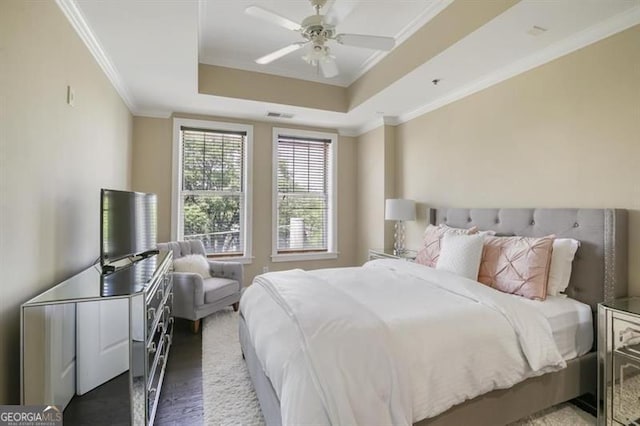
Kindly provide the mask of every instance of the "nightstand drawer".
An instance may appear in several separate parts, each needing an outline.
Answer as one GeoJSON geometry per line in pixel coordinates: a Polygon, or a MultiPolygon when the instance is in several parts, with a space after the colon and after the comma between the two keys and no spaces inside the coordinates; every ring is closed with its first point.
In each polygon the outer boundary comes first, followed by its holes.
{"type": "Polygon", "coordinates": [[[624,352],[615,351],[613,354],[613,392],[611,393],[612,401],[612,416],[614,420],[624,425],[640,425],[640,358],[626,356],[624,352]]]}
{"type": "Polygon", "coordinates": [[[381,249],[368,249],[368,260],[385,259],[400,259],[409,261],[413,261],[415,259],[417,252],[412,250],[406,250],[401,254],[394,254],[393,250],[381,249]]]}
{"type": "Polygon", "coordinates": [[[613,350],[621,350],[627,353],[631,356],[635,356],[640,362],[640,323],[636,318],[620,313],[616,313],[612,320],[613,332],[613,350]]]}

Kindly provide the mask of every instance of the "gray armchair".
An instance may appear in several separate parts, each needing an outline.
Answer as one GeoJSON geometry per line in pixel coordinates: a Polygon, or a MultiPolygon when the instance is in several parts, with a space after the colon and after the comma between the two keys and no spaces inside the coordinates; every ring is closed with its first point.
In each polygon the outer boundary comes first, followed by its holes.
{"type": "MultiPolygon", "coordinates": [[[[194,273],[173,272],[173,279],[174,299],[173,308],[174,316],[191,320],[193,321],[193,331],[197,332],[200,326],[200,319],[230,305],[237,312],[243,283],[243,264],[236,262],[209,261],[211,278],[204,279],[201,275],[194,273]]],[[[174,259],[193,254],[206,255],[203,243],[198,240],[158,243],[158,250],[172,250],[174,259]]]]}

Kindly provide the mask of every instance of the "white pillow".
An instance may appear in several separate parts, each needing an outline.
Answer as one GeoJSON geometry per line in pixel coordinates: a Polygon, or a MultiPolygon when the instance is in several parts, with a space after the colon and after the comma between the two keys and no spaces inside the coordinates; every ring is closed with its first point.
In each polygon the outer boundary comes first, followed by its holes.
{"type": "Polygon", "coordinates": [[[483,249],[484,235],[477,234],[471,235],[454,235],[450,233],[445,233],[442,240],[440,255],[435,269],[445,270],[470,279],[477,281],[478,273],[483,249]]]}
{"type": "Polygon", "coordinates": [[[188,255],[178,258],[173,261],[174,271],[177,272],[187,272],[196,273],[200,275],[204,278],[210,278],[209,264],[205,257],[201,255],[197,254],[191,254],[193,255],[188,255]]]}
{"type": "Polygon", "coordinates": [[[547,295],[551,295],[556,296],[565,291],[569,284],[572,268],[572,262],[579,246],[580,242],[574,239],[564,238],[554,240],[553,245],[549,275],[547,289],[547,295]]]}

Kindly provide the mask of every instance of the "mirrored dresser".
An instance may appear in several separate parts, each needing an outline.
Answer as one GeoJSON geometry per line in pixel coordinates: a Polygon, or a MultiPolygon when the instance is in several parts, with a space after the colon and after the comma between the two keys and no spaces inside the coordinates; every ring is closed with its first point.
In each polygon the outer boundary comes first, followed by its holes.
{"type": "Polygon", "coordinates": [[[640,297],[615,300],[599,304],[598,309],[598,425],[627,425],[640,426],[640,297]]]}
{"type": "Polygon", "coordinates": [[[107,415],[110,424],[152,425],[154,420],[173,334],[173,315],[172,252],[160,252],[109,273],[102,273],[99,265],[94,265],[21,305],[21,404],[28,405],[42,404],[59,406],[64,409],[63,418],[65,424],[95,424],[99,415],[107,415]]]}

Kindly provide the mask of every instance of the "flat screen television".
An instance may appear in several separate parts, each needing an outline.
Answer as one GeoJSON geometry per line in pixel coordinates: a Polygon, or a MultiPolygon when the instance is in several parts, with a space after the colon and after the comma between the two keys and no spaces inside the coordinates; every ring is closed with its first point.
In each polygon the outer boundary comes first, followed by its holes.
{"type": "Polygon", "coordinates": [[[105,189],[101,189],[101,265],[104,266],[123,258],[155,252],[157,241],[157,198],[155,194],[105,189]]]}

